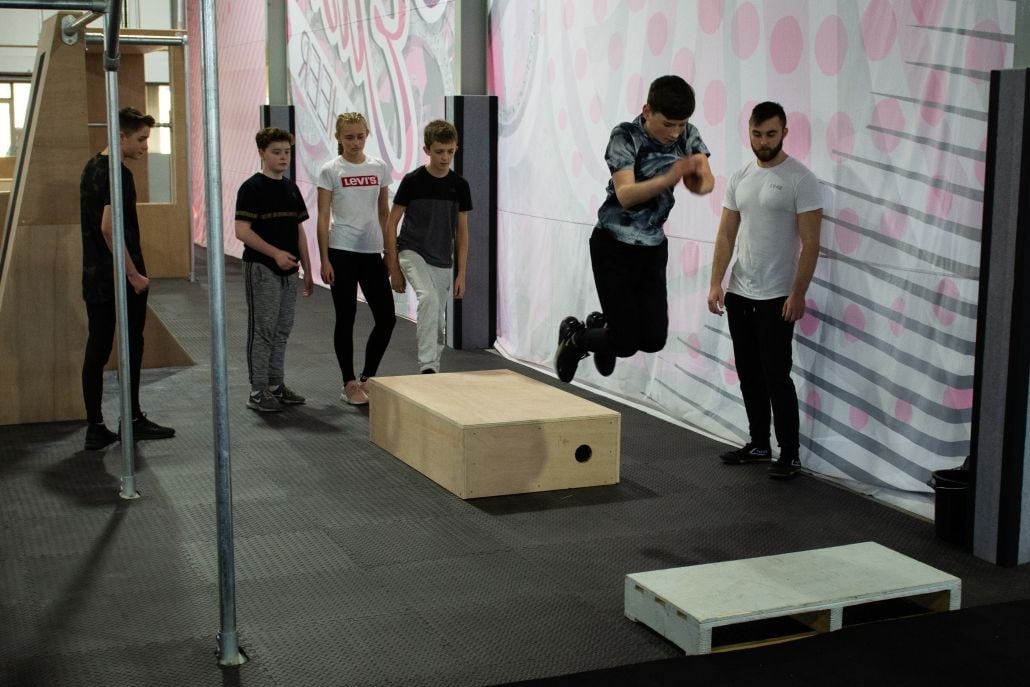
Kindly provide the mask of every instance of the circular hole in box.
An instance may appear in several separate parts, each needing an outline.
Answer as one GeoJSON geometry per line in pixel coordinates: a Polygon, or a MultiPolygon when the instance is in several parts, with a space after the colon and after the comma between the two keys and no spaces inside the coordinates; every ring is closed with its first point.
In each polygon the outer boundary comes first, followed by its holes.
{"type": "Polygon", "coordinates": [[[577,462],[582,463],[589,461],[592,456],[592,450],[589,445],[583,444],[576,449],[574,454],[577,462]]]}

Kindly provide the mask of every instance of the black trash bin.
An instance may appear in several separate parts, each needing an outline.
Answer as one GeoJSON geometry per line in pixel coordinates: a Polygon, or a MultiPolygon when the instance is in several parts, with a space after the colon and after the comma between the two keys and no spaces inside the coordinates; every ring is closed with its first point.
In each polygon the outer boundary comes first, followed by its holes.
{"type": "Polygon", "coordinates": [[[935,490],[935,532],[939,538],[967,549],[971,546],[968,515],[970,498],[969,471],[965,469],[947,469],[934,471],[928,484],[935,490]]]}

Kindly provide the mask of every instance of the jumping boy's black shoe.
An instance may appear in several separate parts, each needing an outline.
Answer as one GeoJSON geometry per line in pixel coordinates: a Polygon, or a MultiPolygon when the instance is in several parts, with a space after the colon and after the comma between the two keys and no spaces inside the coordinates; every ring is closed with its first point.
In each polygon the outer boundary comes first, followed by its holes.
{"type": "Polygon", "coordinates": [[[771,462],[771,451],[768,447],[764,448],[759,448],[748,442],[744,447],[725,452],[719,456],[724,464],[735,465],[762,462],[766,463],[771,462]]]}
{"type": "MultiPolygon", "coordinates": [[[[616,356],[612,353],[602,353],[594,351],[593,356],[594,364],[599,374],[603,376],[609,376],[613,373],[616,362],[616,356]]],[[[587,329],[602,328],[607,326],[606,317],[601,313],[596,311],[589,314],[584,322],[587,329]]]]}
{"type": "Polygon", "coordinates": [[[788,479],[797,475],[802,466],[798,457],[789,458],[781,456],[778,460],[776,460],[768,470],[768,474],[770,478],[779,479],[788,479]]]}
{"type": "Polygon", "coordinates": [[[555,356],[555,368],[560,380],[567,383],[572,381],[580,360],[587,356],[587,352],[577,340],[585,327],[583,323],[574,317],[569,316],[562,321],[559,328],[558,344],[555,356]]]}
{"type": "Polygon", "coordinates": [[[91,424],[88,425],[84,445],[85,450],[100,450],[116,442],[120,438],[118,434],[108,429],[105,424],[91,424]]]}

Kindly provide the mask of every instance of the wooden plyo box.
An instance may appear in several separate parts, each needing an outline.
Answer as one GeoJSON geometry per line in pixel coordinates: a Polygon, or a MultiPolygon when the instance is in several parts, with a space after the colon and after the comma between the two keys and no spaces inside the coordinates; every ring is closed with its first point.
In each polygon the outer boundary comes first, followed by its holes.
{"type": "Polygon", "coordinates": [[[462,499],[582,487],[616,484],[619,479],[620,413],[505,369],[475,372],[373,378],[369,383],[371,440],[462,499]]]}
{"type": "Polygon", "coordinates": [[[856,544],[770,556],[630,574],[625,578],[625,616],[645,624],[691,655],[778,642],[840,629],[847,624],[846,611],[886,601],[904,601],[932,612],[958,609],[960,605],[961,580],[871,541],[856,544]],[[787,635],[778,630],[745,643],[727,644],[713,641],[713,630],[739,629],[746,623],[757,629],[763,621],[788,618],[798,622],[803,631],[791,630],[787,635]]]}

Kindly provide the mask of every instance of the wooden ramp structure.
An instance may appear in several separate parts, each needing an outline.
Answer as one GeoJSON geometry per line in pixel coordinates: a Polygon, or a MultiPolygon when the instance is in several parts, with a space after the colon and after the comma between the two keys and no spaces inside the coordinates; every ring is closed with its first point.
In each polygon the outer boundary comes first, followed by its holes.
{"type": "MultiPolygon", "coordinates": [[[[106,100],[101,45],[88,46],[82,31],[70,46],[62,40],[61,20],[68,13],[58,13],[43,23],[21,149],[10,181],[5,216],[0,253],[0,398],[0,425],[84,419],[85,415],[81,391],[81,369],[87,330],[85,309],[81,294],[81,236],[79,206],[79,178],[87,158],[106,147],[106,128],[89,125],[106,122],[106,100]]],[[[189,277],[192,250],[188,214],[186,151],[185,63],[183,46],[169,46],[169,78],[172,83],[173,115],[172,203],[148,203],[146,161],[130,163],[137,185],[143,249],[150,277],[189,277]]],[[[192,360],[152,310],[147,311],[144,368],[193,365],[192,360]]],[[[143,75],[143,48],[128,46],[122,52],[119,74],[120,103],[146,110],[146,96],[143,75]]],[[[135,32],[122,31],[123,38],[135,32]]]]}

